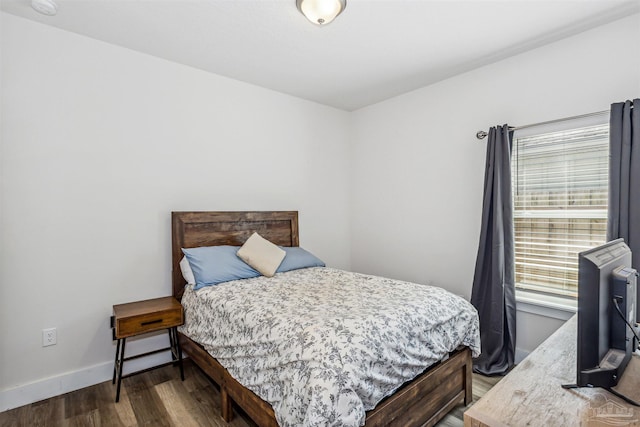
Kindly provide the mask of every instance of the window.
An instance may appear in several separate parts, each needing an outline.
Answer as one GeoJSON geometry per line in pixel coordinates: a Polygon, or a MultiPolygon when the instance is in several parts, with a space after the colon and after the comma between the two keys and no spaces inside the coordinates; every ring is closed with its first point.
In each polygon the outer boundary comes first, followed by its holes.
{"type": "Polygon", "coordinates": [[[562,130],[547,131],[534,129],[514,134],[512,158],[512,176],[514,211],[515,247],[515,276],[517,289],[565,297],[577,297],[578,253],[606,242],[608,187],[609,135],[609,124],[583,125],[567,129],[562,130]]]}

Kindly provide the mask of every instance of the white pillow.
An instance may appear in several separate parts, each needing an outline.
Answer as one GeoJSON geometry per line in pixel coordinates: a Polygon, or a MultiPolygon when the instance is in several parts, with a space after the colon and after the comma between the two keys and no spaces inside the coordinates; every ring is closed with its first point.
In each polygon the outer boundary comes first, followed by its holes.
{"type": "Polygon", "coordinates": [[[196,281],[195,280],[194,274],[189,263],[188,259],[184,255],[182,259],[180,262],[180,267],[183,277],[188,284],[191,285],[195,285],[196,281]]]}
{"type": "Polygon", "coordinates": [[[265,239],[257,233],[254,232],[250,237],[238,251],[237,254],[242,260],[265,276],[272,277],[286,255],[286,252],[274,244],[265,239]]]}

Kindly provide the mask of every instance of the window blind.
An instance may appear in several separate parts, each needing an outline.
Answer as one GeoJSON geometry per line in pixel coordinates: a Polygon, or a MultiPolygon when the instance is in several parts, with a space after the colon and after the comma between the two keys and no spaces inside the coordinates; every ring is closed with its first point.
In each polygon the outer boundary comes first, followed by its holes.
{"type": "Polygon", "coordinates": [[[605,124],[523,137],[514,139],[512,158],[512,179],[514,208],[515,268],[517,288],[571,297],[577,297],[578,253],[606,242],[608,188],[609,126],[605,124]]]}

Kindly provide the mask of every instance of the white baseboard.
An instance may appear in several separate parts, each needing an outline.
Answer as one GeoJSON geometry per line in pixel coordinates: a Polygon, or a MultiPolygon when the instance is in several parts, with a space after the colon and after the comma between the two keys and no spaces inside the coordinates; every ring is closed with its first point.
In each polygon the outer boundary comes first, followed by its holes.
{"type": "MultiPolygon", "coordinates": [[[[54,376],[0,391],[0,412],[36,402],[100,383],[112,380],[114,361],[110,361],[54,376]]],[[[128,361],[124,365],[124,374],[153,367],[171,361],[171,353],[167,351],[128,361]]],[[[153,350],[155,348],[162,348],[163,343],[157,346],[160,337],[150,337],[139,344],[131,354],[137,354],[153,350]]],[[[168,339],[165,340],[168,347],[168,339]]],[[[129,357],[129,351],[125,356],[129,357]]],[[[115,397],[115,385],[114,387],[114,399],[115,397]]]]}

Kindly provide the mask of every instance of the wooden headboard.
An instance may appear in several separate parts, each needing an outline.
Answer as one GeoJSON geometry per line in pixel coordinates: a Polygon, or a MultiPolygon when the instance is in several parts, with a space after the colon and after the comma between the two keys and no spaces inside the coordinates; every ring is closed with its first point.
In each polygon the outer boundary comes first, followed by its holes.
{"type": "Polygon", "coordinates": [[[254,232],[258,232],[262,237],[280,246],[299,246],[298,221],[298,211],[241,211],[239,212],[172,212],[172,281],[173,295],[180,301],[186,282],[182,276],[179,264],[183,256],[181,248],[224,245],[241,246],[254,232]]]}

